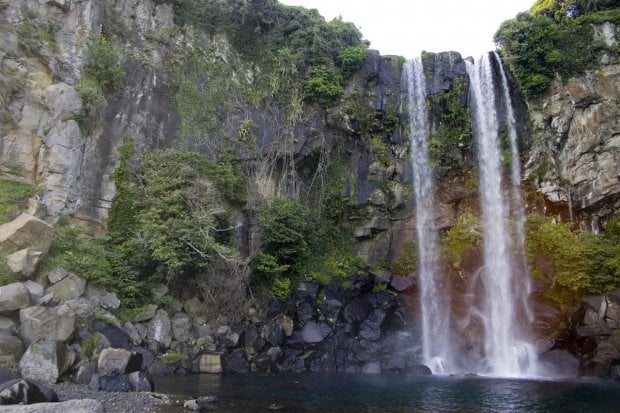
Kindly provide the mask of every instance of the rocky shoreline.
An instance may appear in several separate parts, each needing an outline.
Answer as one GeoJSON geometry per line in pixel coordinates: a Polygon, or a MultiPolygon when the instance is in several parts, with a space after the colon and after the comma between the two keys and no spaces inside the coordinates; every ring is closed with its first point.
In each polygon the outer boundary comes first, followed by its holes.
{"type": "Polygon", "coordinates": [[[164,406],[171,406],[178,405],[179,401],[175,398],[171,396],[154,392],[115,392],[97,391],[90,389],[88,385],[84,385],[68,383],[59,383],[51,388],[58,394],[60,402],[83,399],[92,399],[97,400],[102,403],[106,413],[124,413],[161,412],[164,406]]]}

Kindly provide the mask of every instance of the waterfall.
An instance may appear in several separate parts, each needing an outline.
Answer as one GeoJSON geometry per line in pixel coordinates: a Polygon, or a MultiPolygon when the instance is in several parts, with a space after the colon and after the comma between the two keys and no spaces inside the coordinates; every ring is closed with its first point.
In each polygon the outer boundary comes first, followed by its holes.
{"type": "Polygon", "coordinates": [[[438,236],[433,219],[433,173],[428,151],[428,124],[426,102],[426,85],[422,62],[420,58],[405,62],[403,74],[403,82],[407,88],[407,103],[411,140],[411,156],[413,168],[413,179],[416,210],[416,223],[418,254],[418,273],[420,289],[420,300],[422,319],[422,336],[423,362],[429,366],[434,373],[445,373],[450,365],[449,357],[452,353],[449,348],[450,343],[449,328],[449,309],[442,289],[438,282],[437,266],[438,248],[438,236]]]}
{"type": "Polygon", "coordinates": [[[483,253],[484,265],[482,276],[485,292],[485,297],[481,311],[485,331],[484,346],[486,365],[483,372],[499,376],[527,376],[536,374],[534,361],[536,357],[533,346],[523,339],[523,334],[519,326],[518,314],[522,288],[514,288],[519,282],[511,265],[513,244],[510,239],[508,224],[508,200],[504,199],[502,191],[502,161],[498,135],[499,128],[496,107],[492,65],[488,53],[474,64],[466,62],[471,86],[470,91],[473,125],[477,146],[479,165],[479,183],[483,233],[483,253]]]}
{"type": "MultiPolygon", "coordinates": [[[[513,264],[521,271],[523,275],[529,275],[525,252],[525,234],[524,230],[525,218],[525,210],[521,193],[521,169],[519,151],[517,140],[517,132],[515,116],[507,78],[501,59],[496,52],[492,52],[499,69],[503,97],[505,110],[506,122],[510,148],[511,158],[511,187],[513,215],[513,219],[515,223],[514,250],[519,259],[513,264]]],[[[523,308],[529,325],[534,320],[534,316],[527,299],[531,291],[530,276],[524,276],[518,286],[522,288],[521,296],[523,308]]]]}

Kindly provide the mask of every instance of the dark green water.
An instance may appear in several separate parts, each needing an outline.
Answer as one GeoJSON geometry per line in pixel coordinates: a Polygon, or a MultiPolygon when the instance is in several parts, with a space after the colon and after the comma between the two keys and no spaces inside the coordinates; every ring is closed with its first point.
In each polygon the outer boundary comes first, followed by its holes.
{"type": "Polygon", "coordinates": [[[213,412],[315,412],[319,413],[336,412],[529,412],[562,412],[615,413],[620,412],[620,383],[612,381],[551,381],[512,379],[448,377],[412,377],[397,375],[344,375],[299,374],[264,376],[260,375],[238,376],[197,375],[160,377],[156,382],[156,391],[189,398],[206,395],[217,395],[220,401],[213,406],[213,412]],[[273,405],[282,407],[277,410],[269,409],[273,405]]]}

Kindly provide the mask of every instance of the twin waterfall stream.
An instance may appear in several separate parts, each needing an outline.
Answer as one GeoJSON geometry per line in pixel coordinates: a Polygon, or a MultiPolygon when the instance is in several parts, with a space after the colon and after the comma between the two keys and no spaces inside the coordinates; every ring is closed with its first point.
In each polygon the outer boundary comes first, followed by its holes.
{"type": "Polygon", "coordinates": [[[537,355],[526,327],[532,323],[532,315],[527,299],[530,289],[524,250],[524,209],[519,187],[521,179],[515,120],[506,77],[499,56],[493,52],[481,57],[476,63],[465,61],[469,82],[469,97],[473,129],[479,166],[479,189],[483,243],[483,265],[468,283],[472,285],[471,290],[461,292],[481,295],[471,300],[470,316],[480,319],[484,330],[483,345],[477,358],[461,354],[458,337],[462,327],[452,318],[449,299],[445,291],[445,282],[439,266],[439,237],[434,218],[434,173],[429,154],[429,127],[426,101],[427,97],[425,72],[420,58],[406,62],[402,78],[407,87],[407,103],[410,131],[418,254],[418,270],[420,297],[422,334],[422,361],[435,373],[475,373],[499,377],[537,377],[537,355]],[[501,124],[505,124],[511,151],[510,186],[507,196],[502,185],[503,167],[499,133],[501,124]],[[498,110],[496,99],[496,84],[499,80],[504,107],[498,110]],[[498,119],[498,113],[505,114],[504,119],[498,119]],[[498,69],[494,78],[494,64],[498,69]]]}

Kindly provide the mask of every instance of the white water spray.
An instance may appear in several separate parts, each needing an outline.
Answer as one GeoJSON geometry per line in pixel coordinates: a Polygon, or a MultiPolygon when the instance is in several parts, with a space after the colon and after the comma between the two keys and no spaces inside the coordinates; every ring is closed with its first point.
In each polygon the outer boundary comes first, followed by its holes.
{"type": "Polygon", "coordinates": [[[499,143],[492,65],[487,53],[475,64],[466,62],[471,85],[470,92],[474,132],[477,143],[480,173],[480,189],[484,248],[484,269],[482,275],[485,292],[485,297],[481,313],[485,329],[485,343],[486,365],[483,372],[498,376],[536,376],[535,363],[536,356],[533,345],[523,340],[516,315],[520,298],[515,297],[515,293],[522,289],[514,287],[519,281],[515,277],[511,267],[511,244],[508,229],[508,202],[504,198],[502,192],[502,161],[499,143]]]}
{"type": "Polygon", "coordinates": [[[407,103],[411,140],[411,156],[413,168],[413,178],[416,207],[416,223],[418,254],[418,274],[420,285],[420,300],[422,319],[423,362],[429,366],[433,373],[445,373],[450,365],[449,309],[442,289],[438,282],[437,266],[438,248],[438,235],[433,220],[433,185],[432,169],[428,152],[428,124],[426,102],[426,87],[425,76],[421,59],[417,58],[406,62],[403,73],[403,81],[407,87],[407,103]]]}

